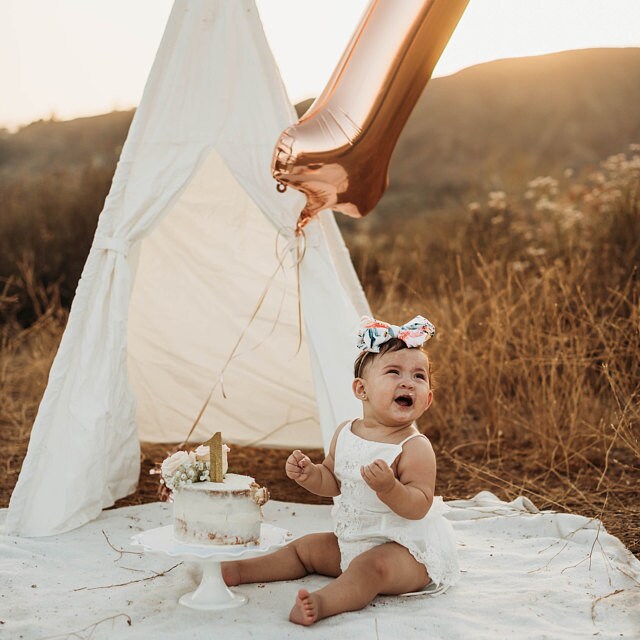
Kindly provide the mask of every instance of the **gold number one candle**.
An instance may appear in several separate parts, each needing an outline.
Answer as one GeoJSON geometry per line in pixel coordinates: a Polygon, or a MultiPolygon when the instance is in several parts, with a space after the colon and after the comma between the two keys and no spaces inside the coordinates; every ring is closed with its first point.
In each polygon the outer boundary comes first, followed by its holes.
{"type": "Polygon", "coordinates": [[[222,448],[221,432],[216,432],[205,444],[209,445],[210,451],[210,480],[213,482],[223,482],[222,448]]]}

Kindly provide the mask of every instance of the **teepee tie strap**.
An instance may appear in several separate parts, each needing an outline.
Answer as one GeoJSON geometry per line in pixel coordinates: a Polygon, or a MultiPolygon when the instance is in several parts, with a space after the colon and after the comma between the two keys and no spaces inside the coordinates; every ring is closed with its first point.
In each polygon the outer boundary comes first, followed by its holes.
{"type": "Polygon", "coordinates": [[[121,254],[125,257],[129,254],[130,244],[128,240],[119,238],[103,236],[96,236],[93,243],[92,248],[95,249],[111,251],[121,254]]]}

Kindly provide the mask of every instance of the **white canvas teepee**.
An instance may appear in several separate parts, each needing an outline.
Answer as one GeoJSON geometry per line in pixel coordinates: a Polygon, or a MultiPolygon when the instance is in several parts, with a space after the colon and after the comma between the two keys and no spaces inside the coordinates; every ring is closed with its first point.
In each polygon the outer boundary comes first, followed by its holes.
{"type": "Polygon", "coordinates": [[[132,123],[78,288],[66,328],[33,429],[27,455],[7,513],[6,533],[38,537],[64,532],[95,518],[102,509],[135,490],[139,472],[139,440],[181,442],[224,368],[224,398],[218,386],[191,442],[201,442],[218,429],[229,442],[295,446],[327,446],[336,425],[360,410],[350,391],[350,369],[355,356],[354,335],[359,316],[369,309],[331,212],[322,213],[306,227],[306,250],[300,265],[301,300],[304,319],[304,340],[298,352],[298,302],[293,229],[305,199],[297,193],[278,194],[269,170],[275,139],[296,119],[265,38],[253,0],[176,0],[141,102],[132,123]],[[289,256],[280,269],[275,246],[289,256]],[[256,315],[263,291],[269,291],[256,315]]]}

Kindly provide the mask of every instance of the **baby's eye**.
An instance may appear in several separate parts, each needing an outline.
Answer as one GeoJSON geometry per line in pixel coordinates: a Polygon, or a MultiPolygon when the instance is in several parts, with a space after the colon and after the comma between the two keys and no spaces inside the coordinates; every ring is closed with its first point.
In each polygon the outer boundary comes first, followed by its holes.
{"type": "Polygon", "coordinates": [[[400,372],[396,369],[390,369],[392,370],[388,370],[387,373],[397,374],[400,372]]]}
{"type": "Polygon", "coordinates": [[[426,380],[426,375],[424,374],[418,373],[420,374],[416,374],[416,377],[421,380],[426,380]]]}

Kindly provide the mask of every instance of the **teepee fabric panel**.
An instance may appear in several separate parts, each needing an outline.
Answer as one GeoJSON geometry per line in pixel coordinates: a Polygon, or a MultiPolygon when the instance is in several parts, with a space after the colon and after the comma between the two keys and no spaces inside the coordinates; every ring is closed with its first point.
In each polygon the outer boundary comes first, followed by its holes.
{"type": "Polygon", "coordinates": [[[129,376],[136,397],[140,438],[145,441],[179,442],[185,439],[211,390],[216,390],[189,442],[202,442],[219,429],[227,442],[279,446],[323,447],[306,340],[298,352],[297,282],[292,257],[286,250],[282,266],[276,253],[276,229],[230,173],[220,155],[212,150],[184,193],[158,227],[143,241],[130,310],[129,333],[129,376]],[[262,305],[257,304],[266,292],[262,305]]]}

